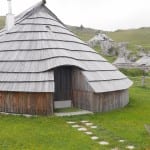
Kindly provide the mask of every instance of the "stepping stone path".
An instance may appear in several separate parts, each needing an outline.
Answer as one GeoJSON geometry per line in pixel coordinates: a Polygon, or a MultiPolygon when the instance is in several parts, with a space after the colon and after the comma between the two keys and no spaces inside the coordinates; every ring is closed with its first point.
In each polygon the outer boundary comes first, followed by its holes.
{"type": "Polygon", "coordinates": [[[91,138],[92,140],[96,140],[100,138],[96,136],[92,136],[91,138]]]}
{"type": "Polygon", "coordinates": [[[129,146],[126,147],[126,148],[131,150],[134,149],[135,149],[135,147],[131,145],[129,146]]]}
{"type": "MultiPolygon", "coordinates": [[[[75,122],[71,121],[67,121],[67,123],[71,125],[73,128],[77,128],[78,131],[83,131],[85,134],[90,136],[91,140],[95,140],[95,141],[99,139],[100,138],[96,136],[92,136],[94,135],[90,130],[89,128],[93,129],[95,129],[98,127],[96,126],[92,123],[86,120],[81,120],[80,123],[75,122]],[[87,126],[88,128],[86,128],[87,126]]],[[[105,146],[109,145],[109,142],[105,141],[101,141],[97,143],[100,143],[98,144],[105,146]]],[[[124,148],[131,150],[135,149],[135,146],[131,145],[129,145],[124,148]]],[[[122,139],[121,139],[117,141],[120,143],[124,143],[126,141],[122,139]]],[[[112,148],[111,150],[119,150],[119,149],[117,146],[116,148],[112,148]]]]}
{"type": "Polygon", "coordinates": [[[103,141],[99,142],[100,145],[109,145],[109,142],[103,141]]]}

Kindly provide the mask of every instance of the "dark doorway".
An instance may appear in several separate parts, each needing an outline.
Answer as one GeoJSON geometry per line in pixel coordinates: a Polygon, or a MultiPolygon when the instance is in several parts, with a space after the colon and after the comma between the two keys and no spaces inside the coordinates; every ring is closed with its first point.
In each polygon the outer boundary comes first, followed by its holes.
{"type": "Polygon", "coordinates": [[[64,67],[59,67],[54,70],[55,89],[54,100],[55,101],[60,101],[71,100],[72,96],[72,67],[68,66],[62,66],[64,67]]]}

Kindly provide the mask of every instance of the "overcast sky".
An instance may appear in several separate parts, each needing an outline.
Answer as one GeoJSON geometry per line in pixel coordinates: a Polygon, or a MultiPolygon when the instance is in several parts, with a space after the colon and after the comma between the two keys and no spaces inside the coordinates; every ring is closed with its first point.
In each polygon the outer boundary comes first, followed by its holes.
{"type": "MultiPolygon", "coordinates": [[[[78,25],[78,26],[82,24],[86,27],[90,27],[105,30],[111,30],[124,29],[133,28],[146,27],[150,27],[150,0],[47,0],[47,4],[48,8],[52,10],[65,24],[74,25],[78,25]]],[[[25,10],[29,7],[30,7],[41,0],[12,0],[13,13],[16,15],[21,12],[25,10]]],[[[0,15],[5,15],[7,12],[7,0],[0,0],[0,15]]]]}

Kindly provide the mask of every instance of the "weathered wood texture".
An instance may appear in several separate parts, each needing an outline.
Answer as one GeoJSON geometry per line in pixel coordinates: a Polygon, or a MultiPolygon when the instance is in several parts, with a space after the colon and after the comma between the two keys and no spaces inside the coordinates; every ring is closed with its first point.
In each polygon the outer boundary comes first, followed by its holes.
{"type": "Polygon", "coordinates": [[[93,94],[93,102],[90,109],[94,112],[104,112],[112,110],[119,108],[121,108],[127,105],[129,101],[129,99],[128,90],[123,90],[121,91],[107,92],[105,93],[93,94]]]}
{"type": "Polygon", "coordinates": [[[73,87],[72,94],[73,106],[79,108],[87,110],[89,110],[91,105],[93,104],[89,104],[94,102],[92,102],[93,100],[93,91],[92,89],[86,80],[82,73],[79,69],[74,69],[72,75],[72,89],[73,87]]]}
{"type": "Polygon", "coordinates": [[[93,92],[91,88],[88,84],[88,83],[82,74],[79,70],[75,70],[73,76],[73,103],[74,107],[75,107],[91,111],[96,112],[102,112],[109,111],[114,109],[123,107],[128,104],[129,100],[128,90],[116,91],[111,92],[99,93],[97,94],[93,92]]]}
{"type": "Polygon", "coordinates": [[[31,93],[7,92],[0,92],[0,112],[14,113],[23,114],[41,115],[46,115],[53,114],[53,94],[51,93],[31,93]]]}

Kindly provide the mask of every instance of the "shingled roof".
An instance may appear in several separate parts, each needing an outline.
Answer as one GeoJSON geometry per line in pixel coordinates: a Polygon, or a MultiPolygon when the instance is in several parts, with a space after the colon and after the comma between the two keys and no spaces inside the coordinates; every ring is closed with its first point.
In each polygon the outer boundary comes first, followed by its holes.
{"type": "Polygon", "coordinates": [[[29,92],[54,92],[54,74],[53,69],[60,66],[75,66],[80,68],[85,77],[95,93],[105,92],[126,89],[130,87],[132,83],[127,77],[117,70],[117,68],[112,65],[92,49],[84,42],[77,38],[73,33],[69,31],[63,23],[46,7],[44,1],[42,1],[24,12],[15,18],[15,26],[8,32],[4,29],[0,31],[0,91],[6,91],[29,92]]]}
{"type": "Polygon", "coordinates": [[[140,66],[145,65],[146,67],[150,67],[150,56],[148,55],[149,56],[144,56],[138,60],[137,59],[136,64],[140,66]]]}

